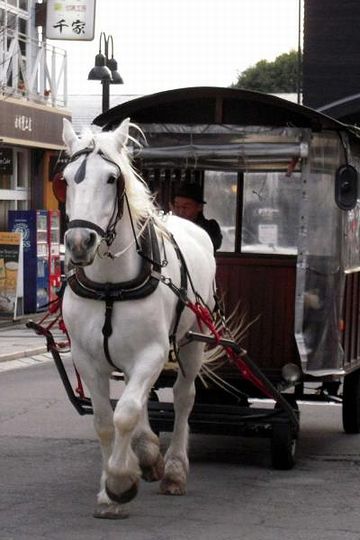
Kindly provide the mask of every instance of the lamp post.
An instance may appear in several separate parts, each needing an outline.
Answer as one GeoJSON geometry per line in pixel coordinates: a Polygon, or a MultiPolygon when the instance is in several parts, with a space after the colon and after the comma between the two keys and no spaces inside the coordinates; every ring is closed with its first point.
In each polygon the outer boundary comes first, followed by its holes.
{"type": "Polygon", "coordinates": [[[100,80],[102,84],[102,112],[106,112],[109,108],[110,102],[110,84],[123,84],[123,80],[118,71],[117,70],[117,63],[113,56],[114,48],[112,35],[106,36],[105,32],[101,32],[99,42],[99,52],[95,58],[95,66],[89,71],[88,80],[100,80]],[[111,57],[109,57],[109,50],[111,44],[111,57]],[[102,42],[103,40],[104,55],[102,51],[102,42]]]}
{"type": "Polygon", "coordinates": [[[302,9],[302,0],[298,0],[298,40],[297,63],[297,103],[299,104],[301,103],[302,85],[302,40],[301,42],[302,34],[302,15],[301,17],[302,9]]]}

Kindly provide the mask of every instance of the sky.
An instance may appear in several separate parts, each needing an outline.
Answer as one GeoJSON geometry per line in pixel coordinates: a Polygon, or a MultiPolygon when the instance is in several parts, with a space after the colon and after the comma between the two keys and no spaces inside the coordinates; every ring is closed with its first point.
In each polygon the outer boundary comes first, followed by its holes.
{"type": "Polygon", "coordinates": [[[50,44],[65,49],[68,54],[68,94],[101,94],[100,82],[87,80],[88,73],[93,66],[99,47],[100,31],[114,38],[114,56],[118,63],[118,70],[125,84],[111,86],[111,93],[140,95],[175,88],[194,86],[228,86],[236,81],[238,74],[262,59],[273,61],[278,55],[298,48],[299,0],[96,0],[95,40],[86,42],[57,40],[49,40],[50,44]]]}

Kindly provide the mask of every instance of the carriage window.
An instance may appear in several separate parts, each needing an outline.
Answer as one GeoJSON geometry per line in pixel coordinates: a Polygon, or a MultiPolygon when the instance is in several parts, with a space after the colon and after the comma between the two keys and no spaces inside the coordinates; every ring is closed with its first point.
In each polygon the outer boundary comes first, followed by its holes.
{"type": "Polygon", "coordinates": [[[241,243],[243,252],[258,253],[297,254],[297,243],[299,216],[299,207],[301,184],[300,173],[292,173],[291,177],[282,173],[273,172],[269,173],[244,173],[244,188],[241,243]]]}
{"type": "Polygon", "coordinates": [[[219,251],[226,252],[234,252],[235,248],[236,201],[237,199],[237,172],[211,171],[205,171],[204,178],[204,197],[207,202],[204,209],[204,214],[207,219],[214,219],[219,223],[223,237],[222,244],[219,251]]]}

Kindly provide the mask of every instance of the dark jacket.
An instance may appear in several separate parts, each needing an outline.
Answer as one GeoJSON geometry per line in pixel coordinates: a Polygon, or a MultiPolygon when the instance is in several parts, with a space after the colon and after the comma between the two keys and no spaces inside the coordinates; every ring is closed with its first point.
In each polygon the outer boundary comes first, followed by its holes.
{"type": "Polygon", "coordinates": [[[198,217],[195,221],[195,223],[204,229],[209,235],[212,241],[214,247],[214,251],[216,251],[220,248],[222,241],[222,235],[220,227],[216,220],[212,219],[206,219],[201,212],[198,217]]]}

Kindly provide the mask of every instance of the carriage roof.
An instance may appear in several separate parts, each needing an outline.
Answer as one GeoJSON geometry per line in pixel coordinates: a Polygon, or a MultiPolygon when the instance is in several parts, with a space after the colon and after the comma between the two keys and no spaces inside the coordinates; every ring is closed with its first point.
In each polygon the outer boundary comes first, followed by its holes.
{"type": "Polygon", "coordinates": [[[120,123],[125,117],[130,117],[132,121],[141,124],[157,123],[178,124],[220,124],[270,126],[274,127],[289,126],[308,128],[314,131],[320,131],[328,129],[339,131],[345,130],[358,137],[359,132],[356,128],[342,123],[326,115],[309,108],[272,95],[240,89],[213,87],[191,87],[165,91],[145,96],[126,102],[111,109],[95,118],[93,123],[107,129],[111,129],[120,123]]]}

